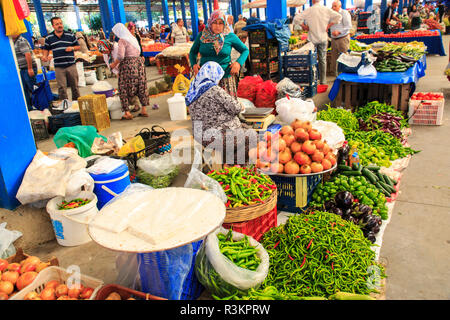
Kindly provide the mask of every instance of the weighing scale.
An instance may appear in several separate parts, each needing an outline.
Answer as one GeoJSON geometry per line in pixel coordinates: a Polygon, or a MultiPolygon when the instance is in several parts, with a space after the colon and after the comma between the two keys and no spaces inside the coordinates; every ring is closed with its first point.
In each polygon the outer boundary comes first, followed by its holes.
{"type": "Polygon", "coordinates": [[[272,113],[275,108],[256,108],[252,109],[248,109],[244,112],[241,115],[246,124],[250,125],[254,130],[259,131],[266,131],[269,126],[275,121],[275,117],[272,113]]]}

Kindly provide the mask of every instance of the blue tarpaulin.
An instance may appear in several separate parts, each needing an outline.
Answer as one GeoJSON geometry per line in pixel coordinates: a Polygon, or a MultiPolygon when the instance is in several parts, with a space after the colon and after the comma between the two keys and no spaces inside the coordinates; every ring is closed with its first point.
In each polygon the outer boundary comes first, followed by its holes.
{"type": "Polygon", "coordinates": [[[442,56],[446,56],[445,50],[443,45],[442,34],[438,36],[414,37],[393,38],[387,37],[382,37],[362,39],[357,39],[358,41],[363,43],[370,44],[380,41],[387,42],[410,42],[414,41],[423,42],[427,48],[427,54],[438,54],[442,56]]]}
{"type": "Polygon", "coordinates": [[[262,22],[248,25],[242,29],[245,31],[249,31],[262,29],[266,30],[267,39],[271,39],[275,38],[279,42],[282,47],[288,48],[291,35],[287,19],[275,19],[268,22],[262,22]]]}
{"type": "Polygon", "coordinates": [[[424,54],[421,59],[417,61],[414,65],[404,72],[377,72],[377,76],[366,76],[362,77],[355,73],[343,73],[339,74],[334,83],[329,93],[329,98],[333,101],[336,97],[339,91],[341,81],[344,81],[358,83],[366,83],[389,84],[398,84],[413,83],[412,93],[415,89],[415,83],[417,83],[419,79],[425,75],[426,63],[426,57],[424,54]]]}

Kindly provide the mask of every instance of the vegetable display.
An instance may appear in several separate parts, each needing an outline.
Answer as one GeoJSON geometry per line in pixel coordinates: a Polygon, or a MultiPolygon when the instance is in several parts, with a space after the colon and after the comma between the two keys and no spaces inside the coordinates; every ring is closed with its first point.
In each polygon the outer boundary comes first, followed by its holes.
{"type": "Polygon", "coordinates": [[[379,130],[389,133],[399,140],[404,140],[403,134],[401,130],[401,126],[402,117],[395,116],[389,113],[380,113],[375,115],[374,115],[366,121],[359,119],[360,130],[364,131],[379,130]]]}
{"type": "Polygon", "coordinates": [[[35,291],[29,292],[24,298],[24,300],[89,300],[93,293],[95,289],[88,287],[86,287],[81,284],[68,287],[67,285],[56,280],[53,280],[46,283],[43,290],[39,293],[35,291]]]}
{"type": "Polygon", "coordinates": [[[268,199],[276,188],[275,183],[265,174],[258,173],[256,168],[248,168],[235,166],[218,170],[212,170],[207,175],[220,183],[229,201],[226,203],[226,207],[233,208],[261,203],[268,199]]]}
{"type": "Polygon", "coordinates": [[[378,268],[380,276],[384,277],[384,268],[374,262],[375,252],[371,250],[371,242],[366,239],[358,226],[351,222],[345,220],[333,213],[325,212],[311,212],[307,214],[291,216],[284,225],[271,229],[264,235],[262,243],[270,255],[270,264],[269,273],[261,289],[272,286],[285,294],[295,294],[301,297],[327,297],[340,291],[365,295],[376,291],[375,287],[367,285],[374,268],[378,268]]]}
{"type": "Polygon", "coordinates": [[[142,183],[150,186],[154,188],[165,188],[169,186],[170,186],[174,179],[178,176],[179,172],[179,168],[177,165],[171,172],[165,175],[156,176],[149,173],[142,169],[138,168],[136,172],[136,176],[140,183],[142,183]]]}
{"type": "Polygon", "coordinates": [[[357,41],[359,39],[367,39],[388,38],[400,38],[421,37],[434,36],[438,36],[440,35],[439,31],[435,30],[434,31],[428,30],[411,30],[411,31],[388,34],[384,34],[383,32],[377,32],[373,34],[363,34],[356,37],[357,41]]]}
{"type": "Polygon", "coordinates": [[[377,71],[380,72],[404,72],[408,69],[414,65],[414,62],[406,62],[401,60],[401,58],[387,58],[376,62],[374,65],[377,71]]]}
{"type": "Polygon", "coordinates": [[[357,107],[355,109],[354,116],[359,119],[366,121],[372,117],[379,114],[383,114],[387,113],[395,117],[399,117],[400,119],[401,128],[408,127],[410,126],[404,117],[402,111],[397,110],[395,106],[389,105],[385,103],[381,103],[377,101],[372,101],[363,106],[357,107]]]}
{"type": "Polygon", "coordinates": [[[220,233],[217,236],[219,240],[219,244],[220,252],[229,259],[235,264],[240,267],[251,270],[256,270],[256,269],[260,263],[260,259],[257,256],[257,249],[251,246],[246,235],[242,240],[238,241],[232,241],[232,230],[230,229],[227,235],[220,233]]]}
{"type": "Polygon", "coordinates": [[[360,52],[368,50],[371,48],[371,45],[365,44],[352,39],[350,41],[350,50],[356,52],[360,52]]]}
{"type": "MultiPolygon", "coordinates": [[[[411,97],[410,99],[413,100],[425,100],[423,101],[430,100],[444,100],[444,95],[440,92],[434,92],[436,93],[430,92],[426,93],[422,92],[415,92],[411,97]]],[[[449,73],[450,76],[450,72],[449,71],[449,73]]],[[[450,69],[447,70],[449,70],[450,71],[450,69]]]]}
{"type": "Polygon", "coordinates": [[[326,110],[319,111],[317,114],[317,120],[328,121],[336,123],[343,130],[344,134],[358,130],[359,128],[358,118],[349,110],[337,108],[332,108],[328,103],[326,110]]]}
{"type": "Polygon", "coordinates": [[[70,201],[64,201],[58,206],[58,210],[66,210],[78,208],[87,204],[91,202],[92,201],[88,199],[84,199],[78,198],[70,201]]]}

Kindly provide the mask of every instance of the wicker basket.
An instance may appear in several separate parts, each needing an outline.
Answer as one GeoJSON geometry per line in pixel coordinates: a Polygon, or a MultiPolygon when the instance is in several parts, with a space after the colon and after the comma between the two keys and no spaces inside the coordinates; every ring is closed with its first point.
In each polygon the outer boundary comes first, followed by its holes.
{"type": "Polygon", "coordinates": [[[277,206],[277,188],[272,193],[270,197],[263,203],[253,205],[245,206],[234,208],[227,208],[226,212],[226,216],[223,223],[227,223],[242,222],[252,220],[257,218],[267,213],[277,206]]]}

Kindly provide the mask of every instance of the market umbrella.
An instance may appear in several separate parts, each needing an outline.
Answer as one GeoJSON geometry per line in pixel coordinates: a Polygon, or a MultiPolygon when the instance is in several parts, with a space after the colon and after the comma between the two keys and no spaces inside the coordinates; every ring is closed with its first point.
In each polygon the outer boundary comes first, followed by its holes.
{"type": "MultiPolygon", "coordinates": [[[[254,1],[247,3],[242,6],[244,9],[257,8],[266,8],[267,6],[267,0],[254,0],[254,1]]],[[[306,4],[306,0],[287,0],[287,6],[290,7],[300,7],[306,4]]]]}

